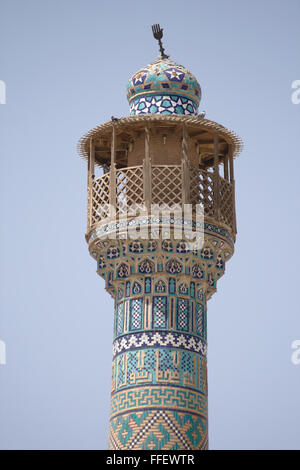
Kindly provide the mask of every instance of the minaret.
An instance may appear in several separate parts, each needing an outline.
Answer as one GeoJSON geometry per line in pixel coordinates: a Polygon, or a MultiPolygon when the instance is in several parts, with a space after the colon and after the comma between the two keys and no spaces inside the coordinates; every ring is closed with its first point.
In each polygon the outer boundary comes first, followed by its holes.
{"type": "Polygon", "coordinates": [[[97,263],[97,272],[105,281],[105,287],[114,300],[112,379],[109,449],[208,449],[207,330],[207,301],[216,290],[217,282],[224,272],[226,262],[233,254],[236,234],[234,160],[241,149],[241,141],[234,133],[198,113],[201,91],[199,83],[190,71],[168,58],[161,44],[162,32],[158,24],[153,26],[153,34],[160,44],[161,57],[134,74],[129,80],[127,92],[131,116],[109,121],[91,130],[79,141],[79,154],[88,160],[88,225],[86,237],[90,253],[97,263]],[[103,174],[95,178],[95,166],[103,168],[103,174]]]}

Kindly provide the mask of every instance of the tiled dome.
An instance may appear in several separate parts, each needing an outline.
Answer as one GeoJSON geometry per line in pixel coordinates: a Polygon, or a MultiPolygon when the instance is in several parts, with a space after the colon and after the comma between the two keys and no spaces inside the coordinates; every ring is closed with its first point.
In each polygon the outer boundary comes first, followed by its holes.
{"type": "Polygon", "coordinates": [[[197,80],[191,72],[184,67],[166,58],[159,58],[159,59],[140,70],[130,78],[127,88],[127,96],[129,103],[131,115],[152,113],[165,114],[174,114],[197,115],[197,111],[201,97],[201,89],[197,80]]]}

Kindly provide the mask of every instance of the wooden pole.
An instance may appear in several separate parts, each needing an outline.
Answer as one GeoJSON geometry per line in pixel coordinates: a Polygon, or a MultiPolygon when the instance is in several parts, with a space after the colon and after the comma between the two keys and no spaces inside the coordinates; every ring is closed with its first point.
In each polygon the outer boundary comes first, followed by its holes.
{"type": "Polygon", "coordinates": [[[116,133],[114,121],[112,123],[112,130],[111,147],[111,164],[115,164],[116,162],[116,133]]]}
{"type": "Polygon", "coordinates": [[[150,153],[150,128],[148,122],[145,127],[145,157],[143,161],[143,187],[144,201],[149,215],[152,199],[152,173],[150,153]]]}
{"type": "Polygon", "coordinates": [[[185,123],[183,126],[183,130],[182,147],[182,158],[186,160],[188,159],[187,151],[188,149],[188,138],[187,127],[185,123]]]}
{"type": "Polygon", "coordinates": [[[232,149],[232,145],[230,145],[229,148],[229,154],[230,174],[230,180],[232,187],[232,204],[233,216],[232,214],[233,220],[233,228],[235,235],[237,232],[236,216],[235,199],[235,188],[234,171],[233,154],[232,149]]]}
{"type": "Polygon", "coordinates": [[[190,202],[190,168],[188,158],[188,136],[186,124],[184,124],[183,127],[182,151],[182,162],[181,166],[182,172],[182,204],[189,204],[190,202]]]}
{"type": "Polygon", "coordinates": [[[233,158],[232,147],[230,144],[229,151],[229,157],[230,173],[230,182],[233,182],[234,180],[234,169],[233,158]]]}
{"type": "Polygon", "coordinates": [[[89,142],[89,147],[88,168],[88,211],[87,230],[88,228],[88,231],[92,224],[93,220],[93,184],[94,176],[95,154],[95,148],[93,140],[92,141],[92,137],[89,142]]]}
{"type": "Polygon", "coordinates": [[[203,154],[199,153],[199,167],[200,169],[204,169],[204,167],[202,155],[203,154]]]}
{"type": "Polygon", "coordinates": [[[224,157],[224,177],[227,181],[229,180],[228,167],[228,160],[229,162],[228,152],[224,157]]]}
{"type": "Polygon", "coordinates": [[[232,194],[233,202],[232,200],[233,208],[233,228],[235,235],[237,232],[236,213],[235,202],[235,182],[233,179],[232,184],[232,194]]]}
{"type": "Polygon", "coordinates": [[[150,130],[149,123],[147,123],[145,127],[145,160],[148,161],[150,160],[150,130]]]}
{"type": "Polygon", "coordinates": [[[113,121],[112,123],[112,127],[111,148],[111,155],[110,176],[110,203],[115,209],[116,207],[116,136],[115,125],[113,121]]]}
{"type": "Polygon", "coordinates": [[[220,218],[220,190],[219,183],[220,185],[219,178],[219,137],[217,133],[215,133],[214,136],[214,214],[216,219],[219,220],[220,218]]]}

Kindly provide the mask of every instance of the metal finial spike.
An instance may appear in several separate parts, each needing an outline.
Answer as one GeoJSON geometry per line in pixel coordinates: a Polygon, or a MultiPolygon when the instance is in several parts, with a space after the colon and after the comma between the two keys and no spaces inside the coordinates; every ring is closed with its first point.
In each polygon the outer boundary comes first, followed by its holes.
{"type": "Polygon", "coordinates": [[[152,25],[152,30],[154,38],[159,41],[159,46],[162,59],[163,58],[167,58],[170,56],[166,54],[165,54],[161,39],[162,39],[163,35],[163,28],[161,28],[159,24],[156,24],[152,25]]]}

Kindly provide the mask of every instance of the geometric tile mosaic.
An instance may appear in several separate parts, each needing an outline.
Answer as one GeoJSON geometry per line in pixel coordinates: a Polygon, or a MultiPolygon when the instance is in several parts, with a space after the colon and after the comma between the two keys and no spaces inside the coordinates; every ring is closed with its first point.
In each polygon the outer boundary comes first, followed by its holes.
{"type": "Polygon", "coordinates": [[[204,450],[208,448],[207,429],[207,423],[206,419],[189,414],[166,410],[149,410],[145,411],[122,415],[112,419],[110,427],[110,450],[176,450],[204,450]]]}
{"type": "Polygon", "coordinates": [[[153,308],[153,328],[166,328],[167,326],[167,297],[165,296],[153,296],[153,300],[152,304],[153,308]]]}
{"type": "Polygon", "coordinates": [[[168,331],[143,331],[143,332],[132,334],[128,334],[116,339],[113,344],[113,358],[124,351],[146,347],[150,347],[159,346],[160,348],[167,347],[179,348],[183,350],[190,350],[199,353],[203,356],[206,357],[207,347],[205,341],[200,337],[193,335],[168,331]]]}
{"type": "Polygon", "coordinates": [[[131,299],[130,302],[130,329],[133,330],[141,329],[142,327],[143,313],[143,300],[142,298],[139,298],[135,299],[131,299]]]}

